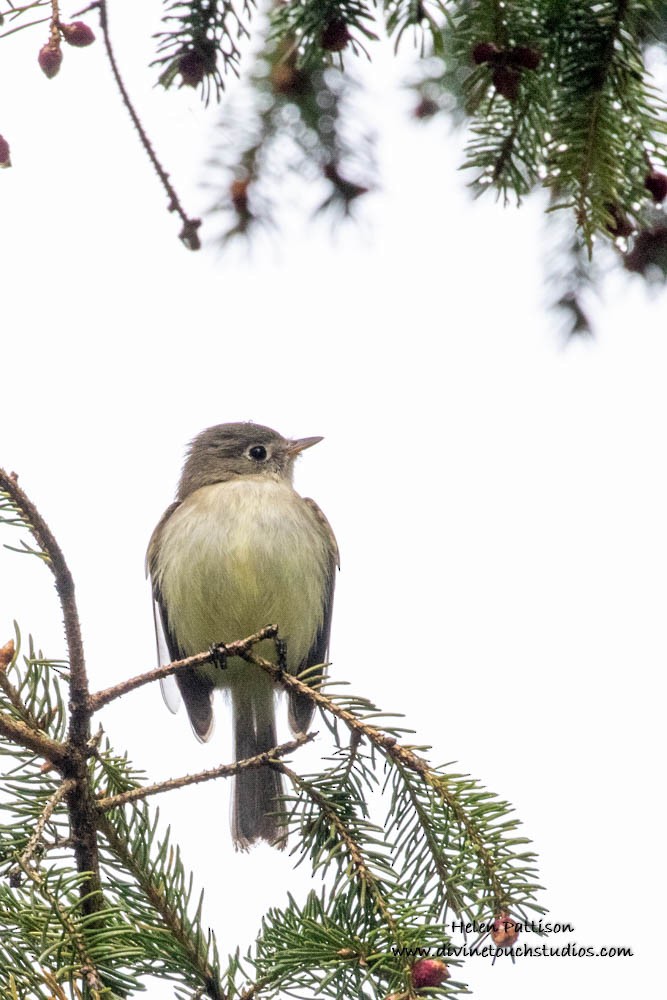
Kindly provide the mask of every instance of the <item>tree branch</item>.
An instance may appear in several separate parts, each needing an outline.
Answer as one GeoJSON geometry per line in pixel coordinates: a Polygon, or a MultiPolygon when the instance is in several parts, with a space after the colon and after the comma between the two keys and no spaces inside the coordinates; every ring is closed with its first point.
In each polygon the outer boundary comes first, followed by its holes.
{"type": "Polygon", "coordinates": [[[275,766],[292,782],[294,787],[302,789],[325,815],[330,826],[334,828],[338,837],[344,843],[356,877],[360,885],[362,896],[367,888],[373,898],[380,913],[399,946],[403,943],[399,938],[396,920],[390,910],[378,880],[366,862],[361,848],[350,832],[347,825],[342,819],[332,803],[308,781],[282,763],[275,766]]]}
{"type": "Polygon", "coordinates": [[[10,872],[21,868],[25,871],[28,867],[32,857],[42,837],[46,824],[57,806],[73,789],[75,782],[70,778],[61,783],[53,794],[48,800],[40,816],[33,832],[19,860],[10,872]]]}
{"type": "Polygon", "coordinates": [[[69,702],[70,716],[67,749],[15,721],[5,717],[0,731],[57,764],[64,777],[74,779],[76,785],[66,794],[78,871],[90,873],[81,888],[83,909],[86,914],[99,910],[102,904],[95,817],[95,806],[88,778],[87,767],[91,715],[86,667],[73,579],[60,547],[41,514],[18,484],[18,477],[0,469],[0,487],[17,509],[40,549],[55,578],[55,584],[63,615],[69,667],[69,702]]]}
{"type": "Polygon", "coordinates": [[[116,61],[109,33],[107,5],[106,0],[96,0],[79,13],[98,8],[104,43],[111,70],[122,101],[129,114],[143,147],[151,162],[153,167],[169,198],[168,211],[176,212],[183,224],[179,237],[188,249],[199,250],[201,245],[198,232],[201,223],[200,219],[190,218],[185,211],[171,182],[157,155],[129,96],[116,61]]]}
{"type": "Polygon", "coordinates": [[[227,644],[219,644],[212,650],[208,650],[154,669],[121,682],[114,686],[95,693],[89,697],[89,705],[91,712],[95,712],[112,701],[142,686],[167,677],[184,669],[199,666],[210,661],[214,656],[225,657],[241,656],[258,643],[266,639],[276,638],[279,629],[274,625],[269,625],[256,633],[246,638],[227,644]]]}
{"type": "Polygon", "coordinates": [[[138,864],[126,841],[120,836],[106,815],[99,814],[99,829],[106,839],[110,848],[116,855],[128,871],[132,873],[155,910],[161,915],[165,926],[185,951],[193,967],[197,969],[206,987],[206,991],[213,1000],[228,1000],[216,973],[207,962],[202,950],[202,940],[193,938],[187,931],[174,907],[165,897],[162,886],[157,885],[143,865],[138,864]]]}
{"type": "Polygon", "coordinates": [[[398,743],[397,739],[368,724],[337,704],[317,689],[313,688],[269,661],[249,651],[238,653],[243,659],[260,667],[285,689],[297,691],[310,699],[315,705],[337,717],[355,734],[364,736],[398,765],[417,773],[423,781],[431,787],[455,817],[460,826],[464,829],[485,871],[493,893],[495,908],[501,910],[506,902],[506,895],[499,880],[493,856],[486,846],[476,823],[467,813],[456,795],[448,789],[446,776],[434,772],[427,761],[412,750],[398,743]]]}
{"type": "Polygon", "coordinates": [[[233,776],[244,770],[253,769],[264,766],[297,749],[315,738],[316,733],[300,734],[296,739],[295,739],[249,758],[202,771],[192,775],[186,775],[150,785],[137,788],[116,795],[97,799],[97,806],[102,812],[131,802],[145,799],[149,796],[178,788],[219,778],[233,776]]]}
{"type": "Polygon", "coordinates": [[[53,740],[41,732],[34,730],[27,724],[4,713],[0,713],[0,735],[1,735],[33,752],[51,763],[59,769],[65,768],[69,757],[66,745],[53,740]]]}

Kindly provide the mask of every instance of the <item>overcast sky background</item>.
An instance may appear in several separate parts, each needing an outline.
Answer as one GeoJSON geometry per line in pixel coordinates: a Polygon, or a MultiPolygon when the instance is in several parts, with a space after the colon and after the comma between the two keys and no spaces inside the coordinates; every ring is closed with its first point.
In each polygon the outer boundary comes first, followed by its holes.
{"type": "MultiPolygon", "coordinates": [[[[287,220],[283,239],[220,252],[187,253],[112,83],[99,43],[86,50],[67,49],[60,76],[48,82],[35,64],[46,27],[2,40],[0,131],[12,145],[13,169],[0,174],[2,318],[0,464],[14,470],[58,537],[74,574],[93,690],[154,666],[153,626],[142,560],[152,528],[173,496],[185,444],[209,424],[252,418],[289,435],[326,437],[298,463],[296,487],[319,502],[338,535],[342,561],[333,624],[332,673],[389,710],[402,710],[436,762],[451,761],[512,802],[537,850],[551,918],[575,924],[575,934],[549,938],[552,945],[632,946],[635,958],[468,961],[463,974],[478,997],[554,998],[595,988],[609,1000],[652,993],[662,974],[664,669],[667,652],[666,299],[648,295],[639,281],[615,275],[593,309],[598,338],[564,347],[543,287],[544,226],[537,203],[518,211],[468,199],[458,138],[437,122],[421,129],[405,121],[410,106],[387,54],[377,60],[375,111],[384,187],[366,200],[359,226],[347,225],[332,238],[329,225],[287,220]]],[[[265,909],[309,888],[304,872],[292,873],[289,858],[263,847],[246,856],[233,855],[229,839],[227,789],[219,782],[164,798],[160,806],[207,896],[207,912],[223,954],[250,943],[265,909]]],[[[152,43],[159,3],[109,5],[117,53],[141,114],[189,212],[196,215],[210,202],[200,166],[211,148],[211,121],[193,93],[153,91],[152,43]]],[[[171,717],[156,690],[144,689],[105,710],[102,722],[111,740],[154,780],[230,760],[226,708],[219,704],[216,736],[205,748],[195,743],[184,713],[171,717]]],[[[10,638],[13,618],[53,658],[64,650],[50,575],[36,563],[0,549],[0,641],[10,638]]],[[[1,540],[15,545],[18,537],[6,528],[1,540]]],[[[172,995],[161,985],[150,996],[172,995]]]]}

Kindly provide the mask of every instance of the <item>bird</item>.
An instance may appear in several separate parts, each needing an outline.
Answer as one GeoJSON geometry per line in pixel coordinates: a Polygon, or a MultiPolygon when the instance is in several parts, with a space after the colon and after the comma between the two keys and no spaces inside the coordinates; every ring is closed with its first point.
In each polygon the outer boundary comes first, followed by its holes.
{"type": "MultiPolygon", "coordinates": [[[[337,542],[328,521],[313,499],[299,496],[292,484],[294,462],[302,452],[323,440],[319,437],[288,439],[269,427],[247,421],[211,426],[192,439],[186,456],[175,499],[158,522],[147,547],[146,566],[151,583],[159,658],[181,659],[248,636],[269,624],[277,624],[284,651],[281,662],[291,675],[322,663],[322,671],[308,676],[312,684],[322,677],[328,654],[336,570],[340,567],[337,542]]],[[[219,687],[227,692],[231,702],[235,760],[246,759],[276,747],[275,684],[266,671],[235,656],[220,664],[213,658],[204,665],[181,669],[162,683],[165,700],[173,712],[183,700],[194,734],[202,742],[209,740],[213,730],[213,691],[219,687]]],[[[286,842],[283,775],[269,764],[237,773],[232,799],[231,833],[237,850],[245,850],[261,839],[281,849],[286,842]]],[[[288,722],[293,735],[306,733],[312,720],[313,703],[306,695],[291,690],[288,694],[288,722]]],[[[264,640],[254,649],[259,655],[278,662],[275,642],[264,640]]]]}

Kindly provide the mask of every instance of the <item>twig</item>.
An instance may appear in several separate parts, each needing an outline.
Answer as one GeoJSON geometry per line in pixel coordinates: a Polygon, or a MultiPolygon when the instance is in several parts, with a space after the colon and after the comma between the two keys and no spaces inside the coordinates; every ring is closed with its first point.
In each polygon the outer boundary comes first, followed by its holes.
{"type": "Polygon", "coordinates": [[[62,782],[47,802],[38,820],[34,830],[16,866],[26,870],[41,839],[46,825],[56,807],[75,786],[75,782],[70,778],[62,782]]]}
{"type": "Polygon", "coordinates": [[[60,45],[60,32],[59,27],[60,21],[59,0],[50,0],[51,6],[50,42],[57,49],[60,45]]]}
{"type": "Polygon", "coordinates": [[[371,742],[390,756],[420,774],[424,774],[430,771],[428,763],[411,750],[399,744],[396,738],[385,733],[376,727],[369,725],[346,709],[342,708],[318,689],[306,684],[297,677],[282,670],[272,662],[253,653],[251,649],[245,651],[241,649],[235,653],[243,659],[258,666],[271,676],[275,681],[286,689],[296,691],[306,696],[317,706],[341,719],[350,730],[368,738],[371,742]]]}
{"type": "Polygon", "coordinates": [[[126,680],[114,686],[95,693],[89,697],[89,705],[91,712],[95,712],[110,702],[144,685],[169,676],[186,668],[199,666],[208,662],[215,654],[229,657],[242,656],[255,645],[263,640],[276,638],[279,629],[274,625],[269,625],[256,633],[246,638],[227,644],[220,644],[213,649],[179,660],[126,680]]]}
{"type": "Polygon", "coordinates": [[[160,793],[222,777],[230,777],[244,770],[253,769],[266,765],[295,750],[315,738],[316,733],[301,734],[293,740],[251,757],[230,764],[220,765],[215,768],[202,771],[192,775],[186,775],[147,786],[137,788],[112,796],[97,799],[98,809],[104,811],[160,793]]]}
{"type": "Polygon", "coordinates": [[[202,220],[191,218],[187,215],[169,178],[158,157],[135,109],[120,73],[115,57],[109,33],[107,4],[105,0],[96,0],[79,13],[98,8],[100,23],[105,47],[111,70],[123,103],[139,136],[140,141],[153,166],[169,198],[168,210],[177,213],[183,224],[179,237],[188,249],[197,250],[201,247],[198,231],[202,220]]]}

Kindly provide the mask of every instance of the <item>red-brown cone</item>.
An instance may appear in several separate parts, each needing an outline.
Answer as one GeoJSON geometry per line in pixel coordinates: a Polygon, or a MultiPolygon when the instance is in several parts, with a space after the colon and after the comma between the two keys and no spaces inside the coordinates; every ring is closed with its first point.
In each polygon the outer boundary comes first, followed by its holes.
{"type": "Polygon", "coordinates": [[[9,144],[5,138],[0,134],[0,168],[6,168],[11,167],[10,149],[9,144]]]}
{"type": "Polygon", "coordinates": [[[450,978],[450,973],[447,965],[440,960],[424,958],[418,961],[413,965],[411,973],[412,983],[415,989],[422,989],[428,987],[435,987],[441,985],[446,979],[450,978]]]}
{"type": "Polygon", "coordinates": [[[515,66],[529,70],[533,70],[537,69],[541,61],[542,56],[540,51],[534,48],[526,46],[517,46],[510,51],[509,55],[511,63],[515,66]]]}
{"type": "Polygon", "coordinates": [[[478,65],[495,61],[500,54],[501,50],[492,42],[477,42],[472,50],[472,58],[474,63],[478,65]]]}
{"type": "Polygon", "coordinates": [[[511,948],[517,941],[519,934],[519,930],[516,922],[512,919],[507,911],[503,911],[495,918],[491,932],[491,937],[497,947],[507,949],[511,948]]]}
{"type": "Polygon", "coordinates": [[[189,50],[180,56],[178,63],[178,69],[184,85],[195,88],[203,81],[207,68],[206,62],[200,53],[194,50],[189,50]]]}
{"type": "Polygon", "coordinates": [[[652,169],[645,178],[644,185],[651,195],[654,202],[660,204],[667,196],[667,175],[659,171],[652,169]]]}
{"type": "Polygon", "coordinates": [[[492,77],[493,84],[497,92],[511,102],[515,101],[519,95],[520,81],[520,72],[512,67],[506,66],[499,66],[494,71],[492,77]]]}
{"type": "Polygon", "coordinates": [[[39,51],[38,60],[41,69],[48,78],[53,78],[59,71],[63,57],[59,42],[48,41],[39,51]]]}
{"type": "Polygon", "coordinates": [[[60,30],[66,42],[71,45],[77,47],[84,47],[93,43],[95,39],[95,35],[91,28],[83,21],[76,21],[71,23],[59,25],[60,30]]]}
{"type": "Polygon", "coordinates": [[[270,82],[275,93],[290,97],[294,97],[302,95],[306,92],[308,85],[308,80],[306,75],[290,62],[278,62],[272,66],[270,73],[270,82]]]}
{"type": "Polygon", "coordinates": [[[413,112],[413,117],[419,119],[427,119],[433,117],[441,109],[437,102],[429,98],[424,97],[414,109],[413,112]]]}
{"type": "Polygon", "coordinates": [[[230,196],[235,209],[240,214],[247,212],[248,204],[248,189],[250,181],[249,178],[242,179],[238,178],[230,184],[230,196]]]}
{"type": "Polygon", "coordinates": [[[337,52],[343,50],[347,45],[351,37],[345,21],[341,18],[334,18],[327,24],[322,33],[321,38],[321,47],[327,51],[337,52]]]}

